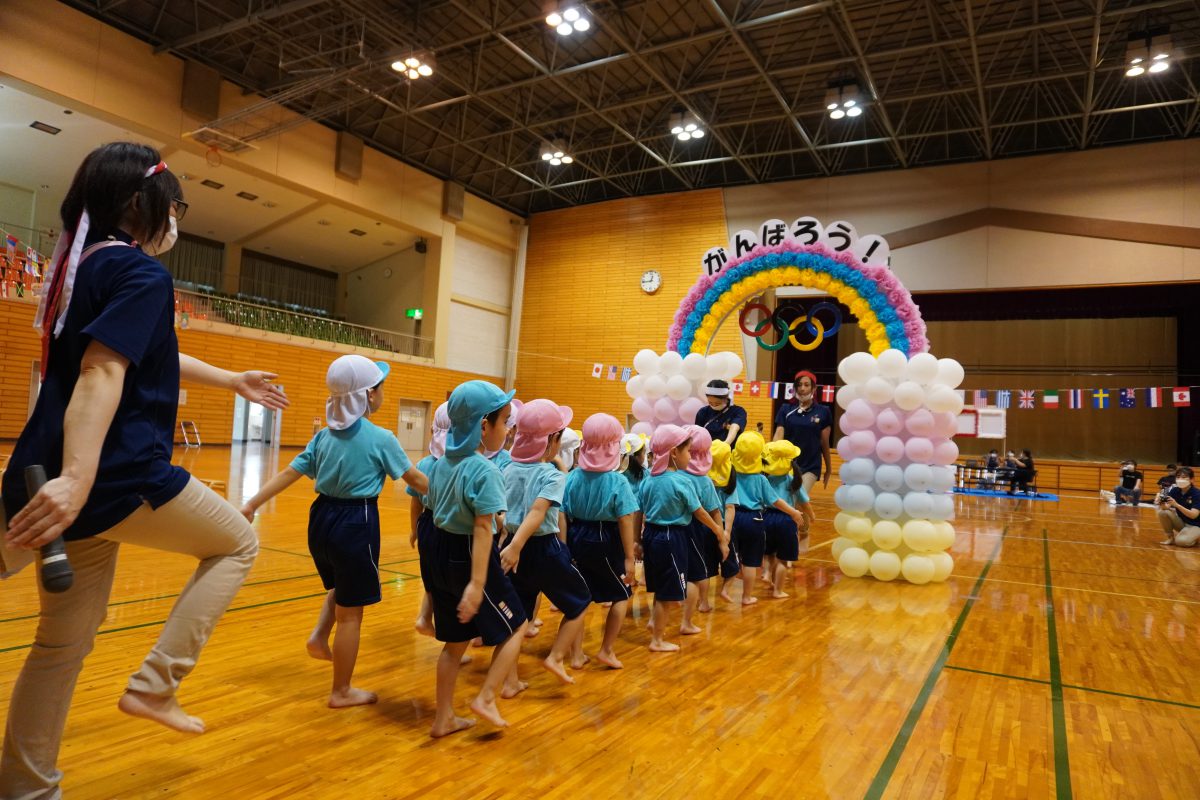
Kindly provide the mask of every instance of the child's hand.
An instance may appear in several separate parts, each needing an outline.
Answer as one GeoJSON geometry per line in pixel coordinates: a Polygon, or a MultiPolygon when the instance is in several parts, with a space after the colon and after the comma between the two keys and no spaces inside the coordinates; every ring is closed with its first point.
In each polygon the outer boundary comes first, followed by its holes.
{"type": "Polygon", "coordinates": [[[415,549],[417,545],[417,534],[414,530],[410,535],[409,542],[411,548],[415,549]]]}
{"type": "Polygon", "coordinates": [[[466,587],[457,608],[459,621],[464,624],[471,620],[477,613],[481,603],[483,595],[483,587],[471,581],[466,587]]]}
{"type": "Polygon", "coordinates": [[[636,583],[636,576],[635,559],[631,558],[626,558],[624,562],[624,573],[621,577],[623,583],[632,588],[636,583]]]}
{"type": "Polygon", "coordinates": [[[730,554],[730,547],[728,539],[722,538],[718,540],[721,559],[723,561],[727,560],[730,554]]]}
{"type": "Polygon", "coordinates": [[[643,560],[644,552],[641,544],[635,544],[635,560],[643,560]]]}
{"type": "Polygon", "coordinates": [[[520,554],[520,548],[516,547],[511,543],[503,548],[500,554],[501,565],[504,572],[514,572],[518,566],[520,554]]]}
{"type": "Polygon", "coordinates": [[[241,508],[240,513],[246,518],[248,522],[253,523],[256,512],[255,508],[247,504],[241,508]]]}

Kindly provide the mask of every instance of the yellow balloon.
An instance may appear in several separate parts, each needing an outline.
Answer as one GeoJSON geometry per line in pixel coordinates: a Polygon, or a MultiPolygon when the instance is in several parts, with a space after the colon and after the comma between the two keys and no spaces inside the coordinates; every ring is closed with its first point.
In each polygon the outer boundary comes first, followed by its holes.
{"type": "Polygon", "coordinates": [[[932,579],[935,583],[940,583],[946,580],[952,572],[954,564],[953,559],[948,553],[943,552],[933,554],[929,557],[934,566],[934,572],[932,579]]]}
{"type": "Polygon", "coordinates": [[[928,583],[932,580],[935,574],[935,563],[928,557],[923,555],[916,554],[905,557],[900,568],[905,579],[913,584],[920,585],[928,583]]]}
{"type": "Polygon", "coordinates": [[[838,559],[838,564],[843,573],[850,577],[862,577],[868,571],[870,558],[865,550],[859,547],[850,547],[843,550],[838,559]]]}
{"type": "Polygon", "coordinates": [[[873,577],[881,581],[892,581],[900,574],[902,564],[899,556],[886,550],[879,550],[870,556],[868,566],[873,577]]]}
{"type": "Polygon", "coordinates": [[[831,546],[831,552],[835,560],[838,560],[844,551],[849,548],[858,546],[854,541],[845,537],[840,536],[834,540],[831,546]]]}

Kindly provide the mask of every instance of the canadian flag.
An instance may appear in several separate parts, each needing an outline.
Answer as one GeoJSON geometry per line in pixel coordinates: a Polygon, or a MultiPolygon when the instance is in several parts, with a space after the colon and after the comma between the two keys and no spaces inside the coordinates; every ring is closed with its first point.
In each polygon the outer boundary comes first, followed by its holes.
{"type": "Polygon", "coordinates": [[[743,382],[739,381],[733,381],[732,384],[732,390],[733,394],[741,394],[743,391],[743,382]]]}
{"type": "Polygon", "coordinates": [[[1190,407],[1190,387],[1175,387],[1172,391],[1172,399],[1174,407],[1190,407]]]}

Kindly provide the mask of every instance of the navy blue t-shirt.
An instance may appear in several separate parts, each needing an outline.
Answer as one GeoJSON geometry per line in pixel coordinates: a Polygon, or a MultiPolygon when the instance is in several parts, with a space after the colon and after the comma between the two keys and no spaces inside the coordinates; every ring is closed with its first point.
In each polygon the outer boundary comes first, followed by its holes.
{"type": "MultiPolygon", "coordinates": [[[[136,247],[116,245],[98,249],[79,265],[72,297],[62,333],[51,341],[46,374],[37,403],[12,453],[2,484],[3,500],[10,520],[28,501],[23,474],[26,465],[43,464],[50,479],[59,475],[62,469],[65,413],[80,374],[82,356],[93,339],[129,359],[122,395],[102,448],[95,483],[77,520],[63,535],[69,541],[101,534],[131,515],[144,501],[156,508],[178,496],[191,476],[171,463],[180,380],[178,344],[174,329],[174,299],[172,279],[160,263],[136,247]]],[[[120,230],[113,237],[127,243],[133,240],[120,230]]],[[[87,245],[109,237],[97,235],[88,236],[87,245]]]]}
{"type": "Polygon", "coordinates": [[[706,405],[696,413],[695,424],[706,429],[714,441],[724,441],[728,435],[730,427],[735,424],[739,426],[738,437],[745,431],[747,423],[747,414],[743,408],[731,403],[725,409],[718,411],[706,405]]]}
{"type": "Polygon", "coordinates": [[[814,402],[807,410],[801,410],[798,404],[788,403],[781,406],[776,415],[775,426],[784,428],[784,437],[801,449],[801,453],[794,462],[800,465],[802,472],[811,472],[820,477],[822,469],[821,431],[832,426],[832,412],[828,407],[814,402]]]}

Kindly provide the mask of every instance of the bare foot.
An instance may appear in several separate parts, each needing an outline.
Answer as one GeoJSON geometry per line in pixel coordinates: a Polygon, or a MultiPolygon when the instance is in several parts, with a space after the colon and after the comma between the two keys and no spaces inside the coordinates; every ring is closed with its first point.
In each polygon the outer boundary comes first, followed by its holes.
{"type": "Polygon", "coordinates": [[[565,684],[575,684],[575,679],[566,672],[563,661],[559,660],[554,660],[548,656],[542,663],[543,667],[565,684]]]}
{"type": "Polygon", "coordinates": [[[429,619],[426,617],[421,616],[416,619],[414,623],[414,629],[420,634],[424,636],[433,637],[435,634],[435,630],[429,619]]]}
{"type": "Polygon", "coordinates": [[[615,653],[600,651],[597,655],[596,660],[600,663],[612,669],[623,669],[623,663],[616,657],[615,653]]]}
{"type": "Polygon", "coordinates": [[[697,611],[701,613],[708,613],[712,612],[713,608],[711,604],[706,599],[697,606],[697,611]]]}
{"type": "Polygon", "coordinates": [[[460,666],[469,664],[472,660],[472,656],[464,652],[460,659],[460,666]]]}
{"type": "Polygon", "coordinates": [[[679,645],[673,643],[662,641],[652,641],[649,646],[649,649],[653,652],[675,652],[680,650],[679,645]]]}
{"type": "Polygon", "coordinates": [[[174,730],[185,733],[202,733],[206,730],[201,718],[187,715],[179,705],[175,696],[161,698],[139,692],[127,690],[118,701],[118,708],[124,713],[159,723],[174,730]]]}
{"type": "Polygon", "coordinates": [[[535,618],[531,623],[532,627],[540,628],[543,624],[543,620],[539,618],[535,618]]]}
{"type": "Polygon", "coordinates": [[[504,699],[512,699],[527,689],[529,685],[527,681],[518,681],[514,684],[505,683],[501,691],[500,696],[504,699]]]}
{"type": "Polygon", "coordinates": [[[524,636],[527,638],[533,638],[539,635],[541,628],[537,626],[531,625],[526,628],[524,636]]]}
{"type": "Polygon", "coordinates": [[[758,602],[758,598],[753,596],[748,597],[743,597],[742,602],[741,600],[743,606],[751,605],[758,602]]]}
{"type": "Polygon", "coordinates": [[[477,697],[470,705],[471,710],[473,711],[486,721],[497,727],[507,727],[508,723],[500,716],[499,712],[494,700],[487,702],[483,701],[481,697],[477,697]]]}
{"type": "Polygon", "coordinates": [[[332,661],[332,654],[328,642],[314,638],[310,638],[306,643],[306,650],[311,657],[319,660],[332,661]]]}
{"type": "Polygon", "coordinates": [[[591,661],[590,657],[583,653],[579,658],[572,658],[570,664],[571,668],[577,670],[582,669],[591,661]]]}
{"type": "Polygon", "coordinates": [[[435,722],[431,729],[431,736],[434,738],[440,738],[473,727],[476,723],[476,719],[454,716],[448,724],[440,724],[435,722]]]}
{"type": "Polygon", "coordinates": [[[789,594],[785,592],[777,590],[774,590],[770,596],[774,599],[781,599],[789,597],[789,594]]]}
{"type": "Polygon", "coordinates": [[[733,599],[728,592],[728,588],[722,588],[718,596],[722,599],[728,602],[733,602],[733,599]]]}
{"type": "Polygon", "coordinates": [[[703,629],[693,624],[689,625],[681,625],[680,632],[683,635],[693,635],[701,633],[703,629]]]}
{"type": "Polygon", "coordinates": [[[1168,539],[1158,543],[1161,545],[1167,546],[1174,545],[1174,540],[1172,539],[1168,539]]]}
{"type": "Polygon", "coordinates": [[[378,701],[378,696],[373,692],[352,687],[343,692],[336,692],[331,694],[327,705],[331,708],[339,708],[373,704],[378,701]]]}
{"type": "Polygon", "coordinates": [[[471,642],[471,647],[480,647],[484,646],[483,641],[481,637],[475,637],[471,642]]]}

